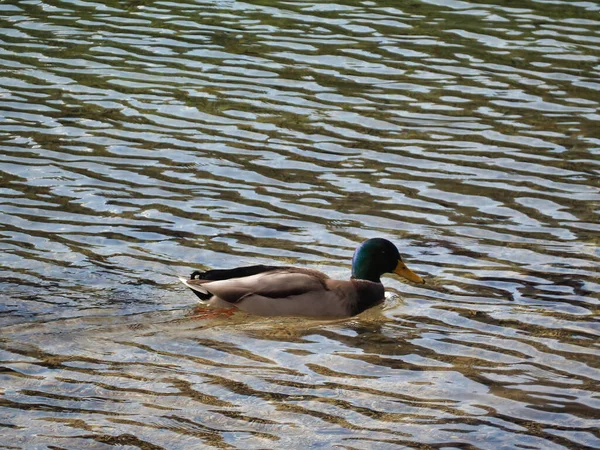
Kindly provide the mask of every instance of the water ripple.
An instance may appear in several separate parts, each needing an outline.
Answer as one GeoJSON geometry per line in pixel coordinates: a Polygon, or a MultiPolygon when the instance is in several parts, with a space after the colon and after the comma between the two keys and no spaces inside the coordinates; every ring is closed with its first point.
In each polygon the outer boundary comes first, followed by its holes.
{"type": "Polygon", "coordinates": [[[599,325],[598,166],[598,5],[591,2],[533,1],[514,6],[453,0],[426,0],[394,6],[381,3],[113,2],[46,0],[0,4],[0,232],[2,301],[0,305],[0,422],[4,444],[12,448],[135,446],[141,448],[295,448],[344,446],[354,448],[597,448],[599,325]],[[206,318],[174,277],[201,268],[277,262],[319,268],[336,277],[347,277],[353,250],[362,239],[384,235],[398,244],[411,267],[428,278],[425,286],[412,286],[386,277],[387,302],[351,320],[325,322],[258,318],[239,313],[230,318],[206,318]]]}

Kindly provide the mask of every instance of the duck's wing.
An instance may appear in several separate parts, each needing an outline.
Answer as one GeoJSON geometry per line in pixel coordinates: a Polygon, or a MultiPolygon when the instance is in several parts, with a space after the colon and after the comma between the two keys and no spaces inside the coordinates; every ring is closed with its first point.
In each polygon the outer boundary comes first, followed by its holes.
{"type": "Polygon", "coordinates": [[[325,274],[314,270],[300,268],[267,266],[251,266],[227,270],[209,271],[199,275],[201,279],[180,279],[203,300],[209,300],[214,296],[231,303],[235,304],[252,295],[274,299],[283,299],[304,294],[310,292],[327,290],[325,282],[328,278],[325,274]]]}

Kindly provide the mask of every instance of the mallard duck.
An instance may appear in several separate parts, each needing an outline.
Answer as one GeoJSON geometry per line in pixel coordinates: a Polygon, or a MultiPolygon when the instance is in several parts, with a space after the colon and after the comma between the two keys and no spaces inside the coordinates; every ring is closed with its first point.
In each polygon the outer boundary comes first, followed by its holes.
{"type": "Polygon", "coordinates": [[[224,270],[194,271],[189,279],[179,278],[203,302],[212,307],[221,308],[237,308],[248,313],[263,316],[303,316],[329,318],[340,318],[354,316],[383,301],[385,292],[380,277],[386,273],[395,273],[415,283],[424,283],[423,279],[405,266],[395,245],[386,239],[374,238],[364,242],[356,249],[352,261],[352,277],[348,280],[334,280],[317,270],[287,266],[278,266],[256,265],[224,270]]]}

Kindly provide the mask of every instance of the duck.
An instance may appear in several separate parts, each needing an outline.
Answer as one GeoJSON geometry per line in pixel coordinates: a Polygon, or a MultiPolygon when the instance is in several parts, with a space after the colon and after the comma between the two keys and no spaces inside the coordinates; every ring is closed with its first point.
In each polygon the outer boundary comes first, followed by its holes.
{"type": "Polygon", "coordinates": [[[188,279],[180,277],[180,281],[186,286],[205,304],[214,308],[228,309],[235,308],[252,315],[265,316],[293,316],[334,319],[351,317],[383,302],[385,291],[380,277],[391,272],[412,282],[422,284],[426,282],[421,277],[409,269],[403,261],[397,248],[392,242],[383,238],[371,238],[361,243],[355,251],[352,260],[352,272],[350,280],[336,280],[317,270],[290,266],[255,265],[226,269],[219,269],[203,271],[195,270],[188,279]]]}

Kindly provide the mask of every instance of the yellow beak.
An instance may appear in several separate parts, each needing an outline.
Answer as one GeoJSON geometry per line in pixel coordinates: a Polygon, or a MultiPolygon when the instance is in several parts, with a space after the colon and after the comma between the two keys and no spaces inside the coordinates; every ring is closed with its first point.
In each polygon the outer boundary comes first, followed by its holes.
{"type": "Polygon", "coordinates": [[[397,265],[395,269],[394,268],[394,273],[412,282],[424,284],[425,282],[421,277],[412,271],[400,260],[399,260],[397,265]]]}

